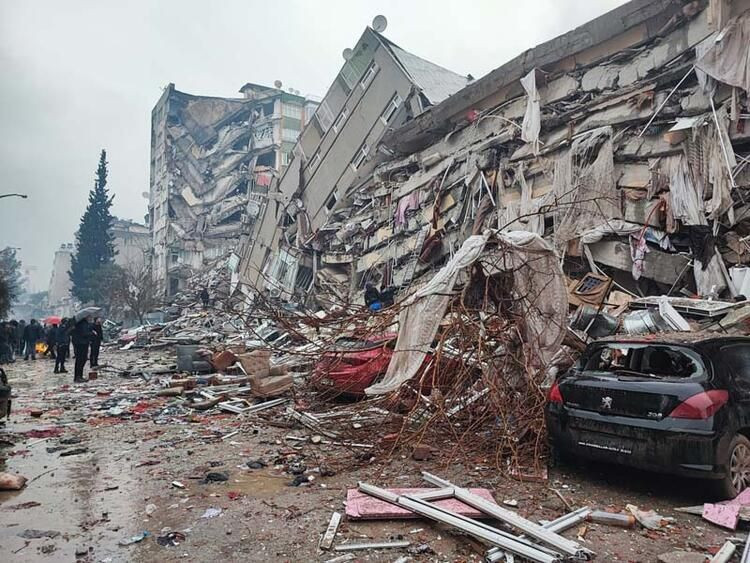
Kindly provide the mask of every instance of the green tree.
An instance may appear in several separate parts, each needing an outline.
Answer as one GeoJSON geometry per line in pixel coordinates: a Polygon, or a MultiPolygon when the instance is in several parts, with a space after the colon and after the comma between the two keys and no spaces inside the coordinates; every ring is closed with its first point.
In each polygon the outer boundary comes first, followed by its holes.
{"type": "Polygon", "coordinates": [[[5,318],[22,291],[24,281],[21,269],[21,263],[16,254],[16,249],[7,247],[0,251],[0,318],[5,318]]]}
{"type": "Polygon", "coordinates": [[[76,236],[76,251],[73,257],[69,274],[73,286],[72,294],[83,303],[94,302],[102,303],[108,296],[100,290],[104,285],[95,281],[103,267],[112,265],[115,253],[112,229],[113,217],[110,210],[114,196],[110,196],[106,187],[108,172],[107,168],[106,151],[102,149],[93,189],[89,193],[88,205],[82,217],[76,236]]]}

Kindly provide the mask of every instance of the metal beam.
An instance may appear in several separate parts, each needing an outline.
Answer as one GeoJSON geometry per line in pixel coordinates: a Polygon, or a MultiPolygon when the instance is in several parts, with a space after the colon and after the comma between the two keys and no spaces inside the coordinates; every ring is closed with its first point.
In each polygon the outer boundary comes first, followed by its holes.
{"type": "Polygon", "coordinates": [[[557,563],[561,560],[559,556],[551,554],[541,548],[518,539],[509,534],[468,518],[463,517],[451,511],[438,508],[420,499],[392,493],[384,489],[361,482],[357,485],[360,491],[390,503],[412,511],[420,515],[464,531],[473,536],[513,553],[527,558],[537,563],[557,563]]]}
{"type": "Polygon", "coordinates": [[[579,544],[550,531],[512,511],[490,502],[472,493],[468,490],[454,485],[446,480],[423,471],[423,477],[427,482],[440,487],[455,487],[455,497],[468,505],[513,527],[522,531],[527,535],[535,540],[540,541],[568,555],[583,559],[590,559],[593,553],[579,544]]]}
{"type": "MultiPolygon", "coordinates": [[[[542,527],[554,533],[558,533],[576,525],[585,520],[592,511],[590,507],[583,507],[572,512],[566,514],[552,521],[542,524],[542,527]]],[[[495,547],[487,551],[485,557],[486,563],[495,563],[504,559],[507,554],[502,549],[495,547]]]]}

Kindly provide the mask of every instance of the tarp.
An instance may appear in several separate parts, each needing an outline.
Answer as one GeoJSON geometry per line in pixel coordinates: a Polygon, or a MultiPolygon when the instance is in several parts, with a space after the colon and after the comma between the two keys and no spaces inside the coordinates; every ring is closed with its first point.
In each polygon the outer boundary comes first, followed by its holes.
{"type": "Polygon", "coordinates": [[[534,343],[534,350],[540,362],[548,362],[556,352],[565,334],[567,309],[567,291],[558,257],[551,246],[538,234],[522,231],[503,233],[488,229],[484,234],[469,237],[448,263],[424,286],[406,301],[399,317],[399,333],[394,353],[383,380],[365,390],[367,396],[390,393],[415,376],[431,348],[450,301],[455,294],[454,289],[459,274],[482,257],[488,242],[498,243],[494,252],[502,254],[501,258],[492,262],[495,271],[513,272],[514,296],[519,300],[524,312],[525,341],[534,343]]]}
{"type": "Polygon", "coordinates": [[[710,37],[703,43],[697,51],[698,57],[696,64],[699,78],[704,89],[710,92],[713,89],[709,81],[702,77],[700,71],[716,80],[743,89],[750,95],[750,11],[746,13],[730,20],[725,28],[717,34],[710,37]]]}

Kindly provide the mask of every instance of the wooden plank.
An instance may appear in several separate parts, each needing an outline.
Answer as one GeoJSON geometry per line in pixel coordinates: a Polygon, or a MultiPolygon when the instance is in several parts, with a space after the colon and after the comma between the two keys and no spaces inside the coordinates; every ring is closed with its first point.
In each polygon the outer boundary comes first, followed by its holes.
{"type": "Polygon", "coordinates": [[[319,544],[319,548],[323,550],[328,550],[331,548],[340,524],[342,517],[341,513],[335,511],[332,515],[326,531],[322,537],[319,544]]]}

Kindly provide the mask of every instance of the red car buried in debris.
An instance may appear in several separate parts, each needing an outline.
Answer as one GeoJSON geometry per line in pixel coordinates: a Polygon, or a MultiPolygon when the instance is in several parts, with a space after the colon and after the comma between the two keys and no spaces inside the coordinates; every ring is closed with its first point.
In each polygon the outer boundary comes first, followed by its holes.
{"type": "Polygon", "coordinates": [[[348,396],[359,397],[364,396],[364,390],[372,384],[377,378],[385,373],[392,356],[397,335],[393,333],[387,333],[362,339],[350,338],[342,338],[337,340],[334,349],[324,353],[321,359],[315,364],[312,380],[313,384],[348,396]]]}

